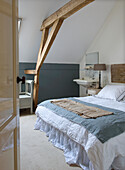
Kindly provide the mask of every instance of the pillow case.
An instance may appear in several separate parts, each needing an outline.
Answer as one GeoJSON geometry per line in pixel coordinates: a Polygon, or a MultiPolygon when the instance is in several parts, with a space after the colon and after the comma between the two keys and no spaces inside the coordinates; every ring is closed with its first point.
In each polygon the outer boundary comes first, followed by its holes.
{"type": "Polygon", "coordinates": [[[124,97],[125,96],[122,97],[122,95],[125,91],[125,85],[107,85],[95,96],[101,98],[114,100],[117,101],[122,100],[120,99],[124,97]],[[121,98],[120,97],[121,95],[121,98]]]}
{"type": "Polygon", "coordinates": [[[118,97],[117,101],[125,100],[125,92],[124,92],[118,97]]]}

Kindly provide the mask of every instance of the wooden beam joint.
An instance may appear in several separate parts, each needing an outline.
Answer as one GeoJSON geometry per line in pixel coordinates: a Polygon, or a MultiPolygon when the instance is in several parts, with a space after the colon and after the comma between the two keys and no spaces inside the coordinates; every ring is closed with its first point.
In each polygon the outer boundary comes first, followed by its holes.
{"type": "Polygon", "coordinates": [[[48,17],[48,18],[43,21],[40,31],[41,29],[41,31],[45,28],[50,28],[54,22],[58,19],[65,19],[67,18],[73,14],[78,11],[85,6],[94,1],[96,0],[70,0],[70,1],[54,13],[48,17]]]}

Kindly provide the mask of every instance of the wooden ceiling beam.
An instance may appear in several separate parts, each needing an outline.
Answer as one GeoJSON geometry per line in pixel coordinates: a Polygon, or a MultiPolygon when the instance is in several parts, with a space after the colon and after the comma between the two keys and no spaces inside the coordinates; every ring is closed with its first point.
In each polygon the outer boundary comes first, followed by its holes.
{"type": "Polygon", "coordinates": [[[44,28],[48,28],[52,26],[52,24],[58,19],[62,19],[60,18],[64,19],[68,18],[70,16],[81,9],[82,8],[92,2],[96,0],[70,0],[70,1],[54,13],[48,17],[48,18],[43,21],[42,25],[40,30],[42,31],[44,28]]]}

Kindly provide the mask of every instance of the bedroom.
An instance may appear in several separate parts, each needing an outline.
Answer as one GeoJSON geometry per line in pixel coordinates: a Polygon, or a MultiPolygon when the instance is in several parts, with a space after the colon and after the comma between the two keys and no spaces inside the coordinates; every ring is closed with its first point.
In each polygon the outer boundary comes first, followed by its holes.
{"type": "MultiPolygon", "coordinates": [[[[102,73],[102,86],[111,83],[111,79],[110,64],[125,64],[124,37],[124,1],[100,1],[98,0],[82,9],[72,16],[67,19],[62,25],[60,30],[40,72],[39,96],[38,103],[41,101],[52,98],[70,97],[77,96],[84,96],[84,89],[73,82],[73,79],[80,78],[82,79],[84,77],[85,53],[99,52],[99,63],[106,63],[106,71],[102,73]],[[80,25],[79,31],[78,29],[78,25],[80,25]]],[[[20,9],[19,13],[22,14],[18,17],[22,17],[22,21],[19,36],[19,44],[20,42],[19,50],[20,74],[20,78],[25,69],[34,69],[40,44],[41,35],[40,28],[42,21],[51,14],[66,3],[69,1],[37,1],[37,3],[33,1],[30,2],[30,9],[28,9],[29,1],[19,1],[20,9]],[[47,7],[46,9],[40,11],[42,4],[43,2],[43,8],[47,7]],[[22,8],[24,13],[21,13],[21,6],[22,8]],[[42,14],[43,18],[40,18],[42,14]]],[[[27,79],[33,79],[33,75],[25,75],[27,79]]],[[[75,169],[73,166],[71,169],[75,169]]]]}

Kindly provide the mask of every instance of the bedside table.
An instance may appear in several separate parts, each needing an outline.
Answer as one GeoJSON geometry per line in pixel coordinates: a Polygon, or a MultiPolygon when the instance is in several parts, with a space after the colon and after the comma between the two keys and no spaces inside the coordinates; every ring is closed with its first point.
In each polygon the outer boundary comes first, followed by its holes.
{"type": "Polygon", "coordinates": [[[95,95],[99,93],[101,89],[92,88],[88,88],[88,96],[90,96],[95,95]]]}

